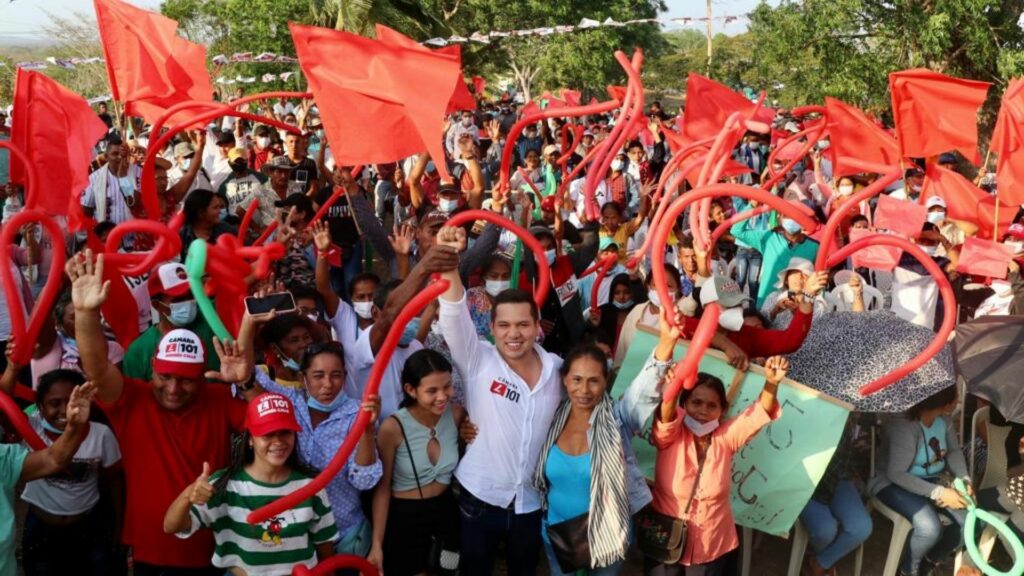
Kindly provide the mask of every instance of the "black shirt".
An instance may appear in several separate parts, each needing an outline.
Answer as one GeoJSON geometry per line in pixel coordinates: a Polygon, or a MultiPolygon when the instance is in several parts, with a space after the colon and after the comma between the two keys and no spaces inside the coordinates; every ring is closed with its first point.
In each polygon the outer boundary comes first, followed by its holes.
{"type": "MultiPolygon", "coordinates": [[[[360,239],[353,214],[350,208],[347,197],[343,196],[331,205],[324,217],[329,229],[333,243],[342,246],[351,246],[357,243],[360,239]]],[[[318,208],[328,201],[334,192],[334,186],[324,186],[316,193],[315,200],[318,208]]]]}
{"type": "Polygon", "coordinates": [[[296,182],[302,184],[301,189],[292,190],[290,185],[289,193],[299,192],[304,193],[308,192],[313,183],[317,180],[319,176],[316,162],[308,157],[297,163],[289,160],[293,168],[289,176],[289,182],[296,182]]]}

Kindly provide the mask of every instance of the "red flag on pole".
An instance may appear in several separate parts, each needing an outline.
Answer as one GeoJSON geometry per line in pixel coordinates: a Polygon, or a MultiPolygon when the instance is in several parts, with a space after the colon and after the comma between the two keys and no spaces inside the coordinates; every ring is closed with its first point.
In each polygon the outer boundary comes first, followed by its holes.
{"type": "MultiPolygon", "coordinates": [[[[746,112],[754,108],[755,104],[743,96],[708,78],[691,72],[688,77],[686,87],[686,106],[684,112],[682,127],[683,132],[692,142],[715,136],[721,129],[729,116],[734,112],[746,112]]],[[[775,115],[775,110],[762,107],[753,119],[770,125],[775,115]]]]}
{"type": "Polygon", "coordinates": [[[975,237],[967,237],[961,249],[956,270],[959,272],[1000,279],[1006,279],[1008,272],[1008,266],[1013,258],[1013,249],[1003,244],[975,237]]]}
{"type": "Polygon", "coordinates": [[[319,107],[324,126],[331,142],[336,164],[347,165],[394,162],[427,149],[443,179],[448,179],[442,135],[445,111],[457,84],[462,82],[461,70],[455,59],[443,54],[369,39],[350,33],[290,23],[290,28],[299,60],[319,107]]]}
{"type": "Polygon", "coordinates": [[[896,128],[901,154],[910,157],[929,157],[954,149],[958,150],[976,165],[982,161],[977,148],[977,113],[986,98],[990,83],[956,78],[919,68],[889,74],[889,85],[896,128]]]}
{"type": "Polygon", "coordinates": [[[209,75],[206,69],[206,48],[177,36],[177,22],[156,13],[141,9],[121,0],[94,0],[95,8],[113,99],[125,103],[125,115],[140,116],[152,124],[168,107],[186,100],[212,101],[212,90],[209,75]]]}
{"type": "Polygon", "coordinates": [[[474,75],[472,78],[472,82],[474,89],[474,93],[478,96],[483,96],[487,84],[486,80],[482,77],[478,75],[474,75]]]}
{"type": "MultiPolygon", "coordinates": [[[[377,23],[375,27],[377,39],[381,42],[411,49],[417,49],[447,56],[453,58],[461,70],[461,46],[457,44],[446,46],[432,51],[424,46],[394,30],[377,23]]],[[[460,78],[450,99],[445,113],[450,114],[459,110],[476,110],[476,101],[473,95],[469,91],[465,82],[460,78]]],[[[482,87],[477,93],[482,93],[482,87]]],[[[474,76],[474,86],[476,81],[474,76]]]]}
{"type": "MultiPolygon", "coordinates": [[[[84,99],[43,74],[18,68],[16,77],[11,139],[13,143],[23,150],[37,169],[37,180],[26,201],[53,216],[74,216],[80,213],[79,199],[88,184],[92,148],[108,129],[84,99]]],[[[11,162],[11,181],[21,181],[25,168],[18,162],[11,162]]]]}
{"type": "MultiPolygon", "coordinates": [[[[958,173],[933,164],[928,166],[920,200],[923,204],[929,196],[937,195],[943,198],[947,205],[947,214],[949,218],[971,222],[979,226],[979,236],[992,237],[996,203],[996,199],[958,173]]],[[[1015,217],[1018,207],[1000,203],[999,212],[998,235],[1002,236],[1015,217]]]]}
{"type": "Polygon", "coordinates": [[[997,172],[998,192],[1001,201],[1013,205],[1024,205],[1024,134],[1021,129],[1024,124],[1024,79],[1011,80],[1004,94],[991,142],[991,149],[997,156],[996,168],[997,172]]]}
{"type": "Polygon", "coordinates": [[[848,164],[847,159],[856,159],[885,166],[900,166],[900,156],[898,143],[860,110],[834,98],[826,97],[825,101],[831,145],[830,149],[834,156],[833,175],[838,178],[865,171],[848,164]]]}

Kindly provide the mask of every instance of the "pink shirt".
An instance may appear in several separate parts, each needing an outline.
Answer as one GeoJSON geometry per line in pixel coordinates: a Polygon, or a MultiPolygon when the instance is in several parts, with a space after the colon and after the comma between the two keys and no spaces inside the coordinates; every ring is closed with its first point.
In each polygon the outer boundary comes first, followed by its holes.
{"type": "MultiPolygon", "coordinates": [[[[737,547],[738,543],[730,502],[732,461],[734,453],[755,436],[762,428],[781,415],[781,408],[777,407],[773,414],[767,414],[758,400],[737,417],[724,422],[713,432],[698,487],[689,511],[687,539],[680,563],[684,565],[696,565],[711,562],[737,547]]],[[[678,518],[682,518],[699,468],[693,434],[683,424],[684,410],[677,409],[675,419],[667,423],[661,422],[657,410],[652,433],[652,442],[658,450],[655,467],[655,482],[652,492],[654,510],[678,518]]]]}

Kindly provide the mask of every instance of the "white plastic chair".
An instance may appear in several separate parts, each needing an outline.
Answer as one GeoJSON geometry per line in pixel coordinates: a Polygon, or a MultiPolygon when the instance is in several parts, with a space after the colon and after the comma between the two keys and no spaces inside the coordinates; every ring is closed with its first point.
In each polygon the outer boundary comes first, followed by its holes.
{"type": "MultiPolygon", "coordinates": [[[[848,311],[852,309],[853,299],[853,293],[851,288],[846,284],[841,284],[828,293],[827,299],[832,306],[834,310],[848,311]]],[[[871,285],[863,284],[863,295],[865,311],[878,311],[882,309],[884,304],[884,297],[881,291],[871,285]]]]}
{"type": "MultiPolygon", "coordinates": [[[[866,506],[869,513],[874,509],[893,523],[893,531],[883,570],[882,576],[895,576],[908,537],[912,530],[912,523],[873,496],[868,501],[866,506]]],[[[876,468],[876,448],[877,426],[871,426],[870,477],[874,477],[876,468]]],[[[857,560],[858,572],[861,565],[864,545],[859,547],[857,560]]]]}
{"type": "MultiPolygon", "coordinates": [[[[787,571],[787,576],[799,576],[806,550],[809,544],[809,534],[803,524],[798,520],[794,526],[793,537],[793,541],[789,565],[787,571]]],[[[861,575],[863,560],[863,544],[857,549],[853,574],[857,576],[861,575]]]]}

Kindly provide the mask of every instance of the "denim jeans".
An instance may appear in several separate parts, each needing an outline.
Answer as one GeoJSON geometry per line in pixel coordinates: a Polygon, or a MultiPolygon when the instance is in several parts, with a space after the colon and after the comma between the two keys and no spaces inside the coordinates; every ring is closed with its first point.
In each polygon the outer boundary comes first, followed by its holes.
{"type": "Polygon", "coordinates": [[[927,555],[930,563],[940,563],[955,552],[963,542],[963,525],[966,519],[966,511],[938,508],[930,498],[912,493],[892,483],[877,494],[877,498],[912,523],[913,530],[906,544],[900,566],[901,573],[910,574],[917,574],[922,559],[927,555]],[[947,520],[945,524],[939,516],[945,516],[947,520]]]}
{"type": "Polygon", "coordinates": [[[111,527],[107,526],[99,506],[68,526],[56,526],[46,523],[30,508],[26,516],[22,545],[24,569],[28,576],[43,576],[75,573],[76,574],[103,576],[115,573],[117,569],[111,527]]]}
{"type": "Polygon", "coordinates": [[[756,297],[759,287],[759,276],[761,271],[762,261],[762,254],[756,250],[751,248],[737,247],[737,251],[734,258],[735,264],[736,279],[741,289],[746,285],[749,286],[749,293],[752,297],[756,297]]]}
{"type": "Polygon", "coordinates": [[[621,571],[624,564],[624,560],[620,560],[612,565],[602,568],[571,572],[562,572],[560,568],[552,546],[548,540],[544,538],[543,543],[549,566],[550,576],[576,576],[582,572],[589,576],[617,576],[621,571]]]}
{"type": "Polygon", "coordinates": [[[800,520],[808,531],[811,544],[818,562],[823,568],[828,569],[836,565],[842,558],[855,549],[868,538],[872,530],[872,521],[853,482],[849,480],[840,480],[836,486],[831,501],[826,503],[812,498],[800,515],[800,520]]]}
{"type": "Polygon", "coordinates": [[[463,488],[459,496],[462,547],[460,559],[460,574],[486,576],[492,574],[499,544],[504,539],[507,549],[507,575],[512,576],[534,576],[536,572],[541,545],[541,521],[543,512],[539,510],[525,514],[516,514],[514,509],[500,508],[483,502],[463,488]]]}

